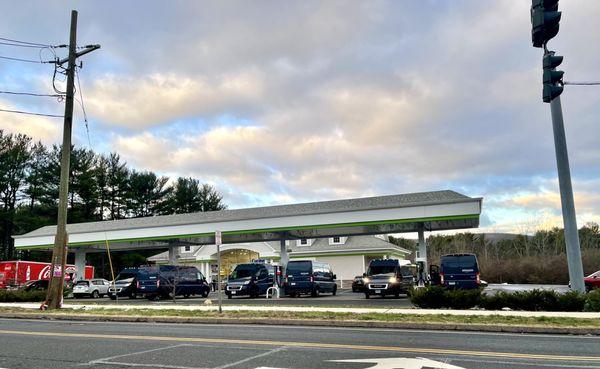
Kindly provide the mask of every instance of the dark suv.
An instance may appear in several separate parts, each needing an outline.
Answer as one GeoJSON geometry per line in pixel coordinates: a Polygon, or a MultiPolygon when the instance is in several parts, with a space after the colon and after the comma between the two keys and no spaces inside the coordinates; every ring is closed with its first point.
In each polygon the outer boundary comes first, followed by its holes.
{"type": "Polygon", "coordinates": [[[131,299],[136,299],[138,292],[138,282],[140,271],[138,268],[126,268],[119,273],[115,279],[114,285],[111,283],[108,289],[108,295],[110,299],[115,300],[119,297],[127,297],[131,299]]]}
{"type": "Polygon", "coordinates": [[[203,274],[195,266],[165,265],[159,266],[148,266],[140,267],[140,272],[138,282],[138,291],[149,299],[154,300],[169,298],[176,296],[183,296],[187,298],[193,295],[199,295],[206,298],[210,292],[210,287],[203,274]]]}
{"type": "Polygon", "coordinates": [[[441,285],[449,288],[466,289],[470,289],[479,288],[481,284],[480,275],[477,259],[475,254],[470,254],[464,253],[462,254],[449,254],[441,256],[440,265],[440,279],[441,285]]]}
{"type": "Polygon", "coordinates": [[[286,278],[284,285],[284,294],[294,297],[303,294],[310,294],[314,297],[319,296],[321,292],[332,293],[335,297],[337,290],[337,286],[335,282],[336,276],[332,271],[329,264],[315,261],[308,260],[306,261],[289,261],[285,272],[286,278]]]}
{"type": "Polygon", "coordinates": [[[266,294],[268,288],[274,286],[275,276],[275,269],[273,265],[262,263],[249,263],[245,264],[238,264],[228,278],[225,288],[225,293],[230,300],[233,296],[244,296],[257,297],[260,295],[266,294]]]}
{"type": "Polygon", "coordinates": [[[409,261],[405,260],[391,259],[375,259],[370,262],[368,269],[363,278],[364,284],[364,292],[367,299],[372,295],[379,295],[383,297],[387,295],[393,295],[397,298],[401,294],[407,294],[410,289],[414,286],[415,280],[414,273],[409,261]]]}

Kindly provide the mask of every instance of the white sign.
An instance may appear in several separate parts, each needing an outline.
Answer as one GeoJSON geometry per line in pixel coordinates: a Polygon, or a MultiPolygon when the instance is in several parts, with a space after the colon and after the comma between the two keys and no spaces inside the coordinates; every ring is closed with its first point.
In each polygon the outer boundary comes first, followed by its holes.
{"type": "Polygon", "coordinates": [[[466,369],[457,366],[424,358],[379,358],[375,359],[363,359],[341,360],[330,360],[333,362],[369,363],[376,364],[364,369],[420,369],[424,368],[447,369],[466,369]]]}
{"type": "Polygon", "coordinates": [[[216,231],[215,234],[215,244],[220,245],[222,244],[222,236],[221,231],[216,231]]]}

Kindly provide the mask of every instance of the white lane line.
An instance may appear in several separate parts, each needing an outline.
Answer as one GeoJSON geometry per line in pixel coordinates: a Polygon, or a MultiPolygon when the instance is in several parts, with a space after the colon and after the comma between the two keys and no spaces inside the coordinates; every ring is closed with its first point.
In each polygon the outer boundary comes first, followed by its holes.
{"type": "Polygon", "coordinates": [[[122,362],[106,361],[108,362],[100,362],[96,364],[109,365],[114,365],[132,367],[141,367],[154,368],[177,369],[211,369],[209,368],[197,367],[177,366],[173,365],[155,364],[142,364],[122,362]]]}
{"type": "Polygon", "coordinates": [[[86,363],[80,365],[108,364],[111,364],[111,362],[106,362],[109,360],[135,355],[143,354],[153,352],[165,350],[173,348],[185,346],[190,346],[187,344],[177,344],[179,345],[174,345],[153,349],[135,352],[124,354],[107,357],[93,360],[86,363]]]}
{"type": "Polygon", "coordinates": [[[280,347],[269,351],[264,353],[259,354],[240,360],[239,361],[227,364],[218,367],[212,368],[215,369],[223,369],[235,366],[263,357],[282,351],[286,349],[287,347],[283,346],[285,347],[280,347]]]}

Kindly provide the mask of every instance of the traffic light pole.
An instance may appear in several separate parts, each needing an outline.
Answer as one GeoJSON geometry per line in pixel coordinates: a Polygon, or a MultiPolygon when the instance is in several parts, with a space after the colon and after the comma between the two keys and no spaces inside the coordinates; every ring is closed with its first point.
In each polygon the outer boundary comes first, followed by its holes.
{"type": "Polygon", "coordinates": [[[567,148],[560,95],[556,96],[550,103],[554,136],[555,148],[561,199],[564,228],[568,266],[571,289],[583,293],[585,292],[584,279],[580,247],[574,202],[567,148]]]}

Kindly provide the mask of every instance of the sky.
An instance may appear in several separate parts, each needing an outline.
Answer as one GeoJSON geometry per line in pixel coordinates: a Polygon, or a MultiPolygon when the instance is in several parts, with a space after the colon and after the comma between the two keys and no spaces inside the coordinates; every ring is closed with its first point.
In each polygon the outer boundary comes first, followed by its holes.
{"type": "MultiPolygon", "coordinates": [[[[562,224],[549,104],[541,103],[541,50],[531,46],[530,2],[507,0],[484,1],[403,1],[130,1],[32,1],[0,4],[0,37],[53,45],[67,43],[71,8],[79,11],[78,45],[100,44],[102,48],[81,58],[80,83],[89,129],[85,127],[81,106],[76,104],[73,143],[101,153],[116,152],[132,167],[172,177],[192,176],[217,187],[229,208],[237,208],[449,189],[471,196],[484,197],[481,230],[489,232],[529,232],[562,224]]],[[[561,94],[579,225],[600,220],[600,87],[567,86],[561,94]]],[[[600,81],[600,34],[597,30],[600,8],[597,0],[560,1],[563,14],[558,35],[548,46],[566,58],[561,66],[567,81],[600,81]]],[[[0,90],[52,93],[52,65],[14,62],[0,59],[0,90]]],[[[10,132],[25,133],[47,144],[59,143],[62,136],[62,119],[0,113],[0,128],[10,132]]],[[[65,106],[54,98],[17,97],[0,94],[0,108],[62,114],[65,106]]],[[[52,59],[51,51],[0,45],[0,55],[40,60],[52,59]]],[[[58,88],[65,88],[59,74],[58,88]]]]}

